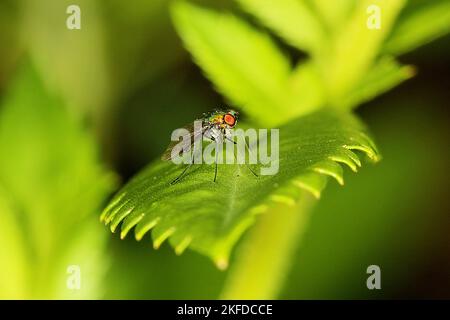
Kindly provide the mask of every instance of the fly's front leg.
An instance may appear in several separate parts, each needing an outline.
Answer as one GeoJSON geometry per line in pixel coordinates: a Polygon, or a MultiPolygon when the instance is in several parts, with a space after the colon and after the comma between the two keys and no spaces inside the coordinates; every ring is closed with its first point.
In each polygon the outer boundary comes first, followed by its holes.
{"type": "Polygon", "coordinates": [[[218,169],[218,152],[217,148],[218,150],[217,146],[218,146],[216,142],[215,158],[215,169],[214,182],[216,182],[217,175],[218,169]]]}
{"type": "Polygon", "coordinates": [[[237,142],[226,136],[225,137],[226,139],[231,142],[235,145],[237,145],[237,142]]]}
{"type": "Polygon", "coordinates": [[[218,170],[218,151],[217,153],[218,145],[215,137],[211,135],[209,138],[211,140],[216,143],[215,154],[215,173],[213,182],[216,182],[218,170]]]}

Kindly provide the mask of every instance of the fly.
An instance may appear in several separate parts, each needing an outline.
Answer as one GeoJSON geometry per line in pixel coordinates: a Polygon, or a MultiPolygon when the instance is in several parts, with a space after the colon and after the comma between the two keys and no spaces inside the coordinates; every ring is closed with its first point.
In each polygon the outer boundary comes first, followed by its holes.
{"type": "MultiPolygon", "coordinates": [[[[188,146],[176,154],[180,156],[190,151],[194,143],[197,139],[206,138],[218,144],[220,144],[227,140],[236,144],[236,142],[230,137],[232,136],[231,131],[237,124],[239,113],[233,110],[223,111],[217,110],[209,113],[205,113],[201,119],[196,119],[202,124],[199,126],[195,126],[195,122],[185,127],[188,131],[187,135],[182,137],[183,141],[188,141],[190,142],[188,146]]],[[[167,161],[172,160],[174,147],[178,145],[180,141],[172,141],[160,159],[167,161]]],[[[194,152],[192,152],[190,162],[179,176],[171,182],[172,185],[180,181],[194,162],[194,152]]],[[[217,158],[218,154],[216,151],[214,181],[216,183],[218,168],[217,158]]],[[[247,167],[253,175],[258,176],[248,165],[247,167]]],[[[250,152],[246,142],[245,141],[246,148],[250,152]]]]}

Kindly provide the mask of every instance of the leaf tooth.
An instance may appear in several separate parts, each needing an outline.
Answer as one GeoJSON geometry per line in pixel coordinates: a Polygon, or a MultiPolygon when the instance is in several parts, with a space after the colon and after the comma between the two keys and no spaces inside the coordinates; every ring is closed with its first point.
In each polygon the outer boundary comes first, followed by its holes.
{"type": "Polygon", "coordinates": [[[294,199],[285,195],[279,194],[274,194],[270,197],[272,201],[280,203],[289,205],[290,206],[294,206],[296,202],[295,201],[294,199]]]}
{"type": "Polygon", "coordinates": [[[193,237],[189,235],[189,236],[184,237],[175,247],[175,252],[177,255],[181,255],[186,249],[192,241],[193,237]]]}
{"type": "Polygon", "coordinates": [[[347,156],[359,167],[363,166],[362,165],[360,160],[357,154],[356,154],[348,149],[344,148],[342,150],[346,155],[347,156]]]}
{"type": "Polygon", "coordinates": [[[330,156],[329,159],[336,162],[346,164],[353,172],[357,172],[357,167],[355,163],[350,159],[339,155],[334,155],[336,156],[330,156]]]}
{"type": "Polygon", "coordinates": [[[351,151],[345,148],[342,148],[339,152],[333,155],[328,157],[331,160],[340,163],[346,164],[352,171],[357,172],[357,167],[361,167],[361,163],[357,155],[351,151]]]}
{"type": "Polygon", "coordinates": [[[175,227],[171,227],[167,229],[162,233],[156,237],[153,241],[153,247],[154,249],[158,249],[164,241],[172,235],[176,230],[176,228],[175,227]]]}
{"type": "Polygon", "coordinates": [[[124,192],[118,196],[114,197],[114,198],[103,211],[100,216],[100,221],[103,222],[107,219],[112,208],[118,204],[123,198],[126,194],[126,192],[124,192]]]}
{"type": "Polygon", "coordinates": [[[312,167],[312,170],[318,173],[327,175],[333,177],[340,185],[344,185],[343,174],[343,170],[341,166],[337,163],[333,161],[329,160],[319,162],[312,167]]]}
{"type": "Polygon", "coordinates": [[[350,139],[356,143],[347,144],[343,147],[349,150],[356,150],[364,152],[368,157],[370,159],[375,162],[380,161],[381,157],[376,147],[373,142],[367,135],[363,133],[359,133],[359,135],[353,137],[350,139]]]}
{"type": "Polygon", "coordinates": [[[256,206],[251,209],[250,209],[251,214],[255,214],[254,215],[263,213],[269,209],[269,208],[266,204],[262,204],[257,206],[256,206]]]}
{"type": "Polygon", "coordinates": [[[120,237],[122,239],[124,239],[128,233],[134,226],[140,222],[145,215],[145,213],[142,213],[138,215],[134,215],[132,214],[127,217],[122,225],[122,227],[120,237]]]}
{"type": "Polygon", "coordinates": [[[140,221],[136,228],[135,229],[135,237],[137,241],[140,241],[147,232],[153,228],[159,223],[161,219],[160,217],[157,217],[155,218],[149,222],[145,223],[142,223],[145,221],[140,221]]]}
{"type": "Polygon", "coordinates": [[[378,154],[378,150],[372,139],[365,133],[364,132],[360,132],[360,134],[361,138],[365,140],[365,145],[366,145],[374,152],[372,153],[378,154]]]}
{"type": "Polygon", "coordinates": [[[114,218],[110,224],[110,229],[113,234],[120,223],[126,217],[134,210],[134,206],[133,206],[129,208],[128,209],[121,212],[119,213],[121,214],[116,214],[114,218]]]}
{"type": "Polygon", "coordinates": [[[344,145],[345,148],[349,150],[356,150],[364,152],[369,158],[370,159],[375,162],[379,161],[381,158],[381,156],[373,149],[365,145],[344,145]]]}
{"type": "Polygon", "coordinates": [[[222,271],[226,270],[228,268],[229,262],[227,257],[219,257],[215,259],[214,258],[214,262],[217,268],[222,271]]]}
{"type": "Polygon", "coordinates": [[[105,225],[109,224],[114,218],[118,212],[120,212],[121,209],[130,202],[130,199],[127,199],[127,200],[123,202],[113,210],[109,216],[105,219],[105,225]]]}
{"type": "Polygon", "coordinates": [[[309,172],[304,174],[303,174],[297,178],[292,181],[293,184],[301,189],[311,193],[315,198],[319,199],[322,191],[325,187],[327,183],[327,177],[321,174],[314,172],[309,172]]]}

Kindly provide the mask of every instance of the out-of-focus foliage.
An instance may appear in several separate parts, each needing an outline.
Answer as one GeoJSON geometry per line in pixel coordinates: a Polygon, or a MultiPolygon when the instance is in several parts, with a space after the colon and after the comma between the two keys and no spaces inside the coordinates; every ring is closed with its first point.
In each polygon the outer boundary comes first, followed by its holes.
{"type": "MultiPolygon", "coordinates": [[[[96,147],[91,136],[85,133],[79,123],[65,108],[63,101],[48,93],[37,73],[31,66],[27,64],[17,76],[2,104],[0,116],[0,149],[2,153],[0,160],[0,179],[2,206],[4,210],[0,211],[3,229],[8,234],[15,237],[15,241],[2,240],[2,265],[22,275],[15,278],[8,273],[0,273],[9,281],[20,281],[20,285],[6,286],[5,290],[15,289],[17,298],[34,298],[71,297],[72,293],[65,288],[65,281],[58,281],[67,277],[66,270],[68,265],[78,265],[83,268],[88,285],[81,290],[73,292],[73,297],[97,297],[100,289],[97,285],[101,280],[101,271],[104,267],[103,247],[105,238],[98,229],[94,218],[91,214],[97,210],[104,196],[111,189],[111,178],[99,164],[96,147]]],[[[9,292],[0,292],[1,297],[9,297],[9,292]]]]}
{"type": "Polygon", "coordinates": [[[280,0],[275,4],[270,1],[246,0],[238,0],[237,2],[241,4],[243,8],[260,19],[260,21],[272,29],[289,43],[295,46],[299,49],[314,54],[319,54],[326,42],[326,36],[324,27],[306,1],[288,0],[280,0]]]}
{"type": "Polygon", "coordinates": [[[382,45],[405,1],[376,1],[383,11],[383,28],[374,30],[367,28],[367,16],[366,9],[372,2],[363,0],[355,6],[350,4],[334,11],[347,18],[330,17],[325,11],[325,5],[319,1],[312,7],[304,1],[284,0],[275,3],[267,1],[239,0],[242,7],[259,18],[259,20],[295,46],[309,54],[308,58],[298,61],[293,69],[289,67],[290,63],[267,34],[256,29],[244,21],[233,16],[202,9],[183,2],[177,4],[174,9],[174,20],[178,31],[195,60],[202,68],[218,89],[234,104],[238,105],[245,110],[256,120],[267,125],[277,125],[294,116],[302,115],[328,105],[349,109],[392,88],[413,75],[410,67],[403,67],[390,56],[383,56],[379,54],[382,45]],[[330,28],[327,24],[334,24],[339,20],[341,25],[330,28]],[[270,118],[266,115],[271,112],[270,118]]]}
{"type": "Polygon", "coordinates": [[[259,32],[242,20],[230,15],[201,9],[181,2],[174,9],[174,20],[178,30],[185,40],[187,48],[194,53],[194,58],[203,69],[219,91],[239,107],[244,106],[249,115],[260,123],[272,125],[290,117],[290,95],[288,91],[288,80],[290,69],[288,60],[277,48],[268,36],[259,32]]]}
{"type": "Polygon", "coordinates": [[[74,1],[66,0],[59,1],[47,0],[41,1],[25,0],[20,3],[21,15],[21,24],[17,26],[21,32],[21,37],[25,49],[41,74],[45,74],[44,81],[48,87],[58,90],[65,98],[69,108],[83,115],[87,114],[92,118],[98,121],[100,116],[104,114],[104,109],[109,102],[108,100],[112,95],[112,79],[109,73],[107,55],[103,36],[104,32],[98,3],[88,0],[77,1],[77,5],[81,8],[82,19],[81,26],[83,32],[73,32],[66,27],[67,8],[74,1]]]}
{"type": "Polygon", "coordinates": [[[12,0],[4,0],[0,2],[0,41],[1,45],[0,56],[0,91],[7,81],[14,68],[16,62],[17,62],[20,51],[20,43],[18,25],[18,19],[19,13],[17,9],[17,3],[12,0]]]}
{"type": "Polygon", "coordinates": [[[161,74],[169,70],[182,59],[183,53],[176,39],[176,35],[172,27],[170,19],[167,0],[134,0],[133,4],[120,0],[101,1],[101,14],[104,22],[106,45],[109,55],[109,65],[114,83],[115,94],[121,99],[134,90],[143,86],[145,82],[156,78],[161,74]]]}
{"type": "Polygon", "coordinates": [[[445,0],[436,0],[432,1],[416,0],[411,2],[400,15],[398,25],[396,26],[384,45],[384,51],[393,54],[401,54],[414,49],[450,32],[450,3],[445,0]]]}
{"type": "Polygon", "coordinates": [[[23,233],[9,199],[7,199],[5,190],[0,190],[0,215],[2,223],[2,231],[0,234],[0,242],[2,245],[2,250],[0,250],[0,261],[2,264],[2,273],[0,273],[0,298],[5,299],[18,299],[27,297],[27,291],[26,284],[28,280],[26,254],[26,245],[23,233]]]}

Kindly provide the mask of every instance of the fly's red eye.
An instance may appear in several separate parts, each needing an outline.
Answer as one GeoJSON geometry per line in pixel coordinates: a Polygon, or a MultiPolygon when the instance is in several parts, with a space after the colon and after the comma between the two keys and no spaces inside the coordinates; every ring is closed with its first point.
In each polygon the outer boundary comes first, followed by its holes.
{"type": "Polygon", "coordinates": [[[229,125],[230,126],[234,126],[236,121],[235,117],[234,116],[230,114],[226,114],[224,117],[224,119],[225,123],[229,125]]]}

